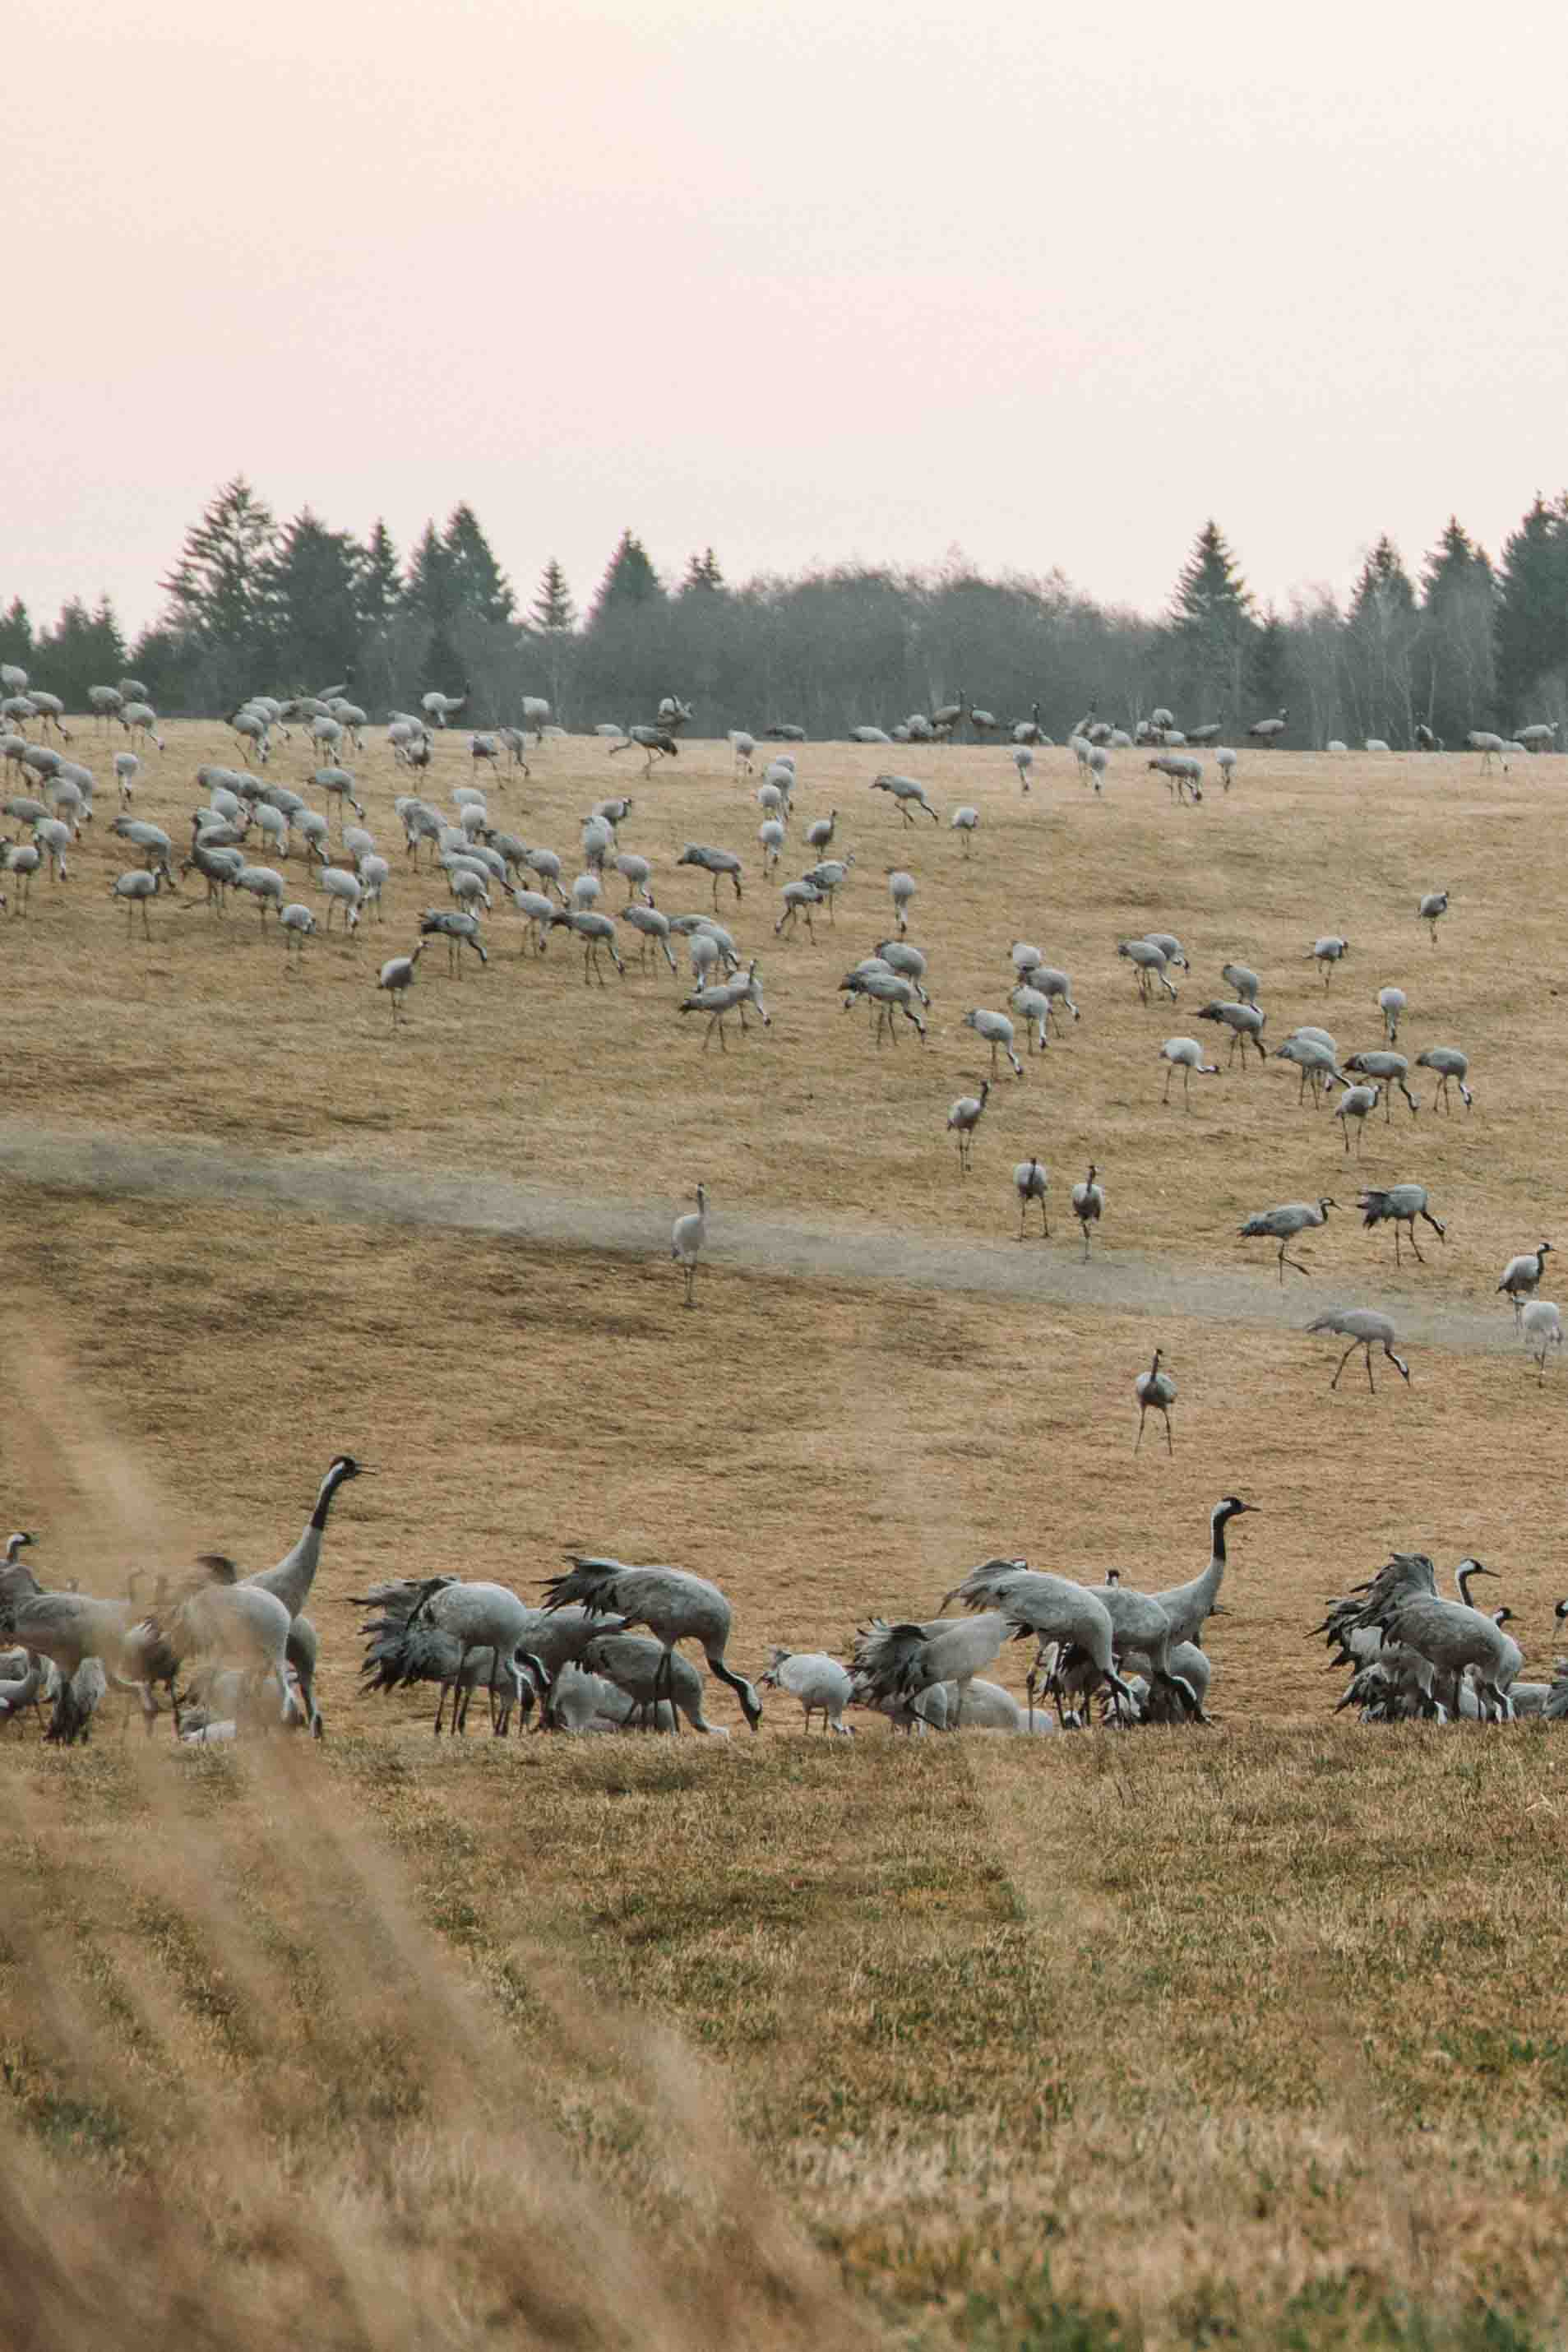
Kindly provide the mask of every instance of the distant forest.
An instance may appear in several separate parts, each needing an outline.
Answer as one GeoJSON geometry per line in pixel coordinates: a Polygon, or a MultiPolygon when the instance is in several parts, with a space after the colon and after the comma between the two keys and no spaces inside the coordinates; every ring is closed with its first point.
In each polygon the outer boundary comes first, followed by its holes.
{"type": "Polygon", "coordinates": [[[69,601],[53,627],[38,627],[19,596],[0,612],[0,655],[81,711],[89,686],[135,674],[165,715],[220,715],[256,692],[314,691],[344,682],[376,719],[428,688],[472,686],[465,722],[485,727],[516,718],[523,694],[545,696],[569,729],[647,719],[666,692],[693,703],[699,733],[793,722],[816,738],[896,721],[962,696],[1009,722],[1031,712],[1058,740],[1088,709],[1126,723],[1165,703],[1186,726],[1218,719],[1228,731],[1288,707],[1287,743],[1378,738],[1408,746],[1420,721],[1454,745],[1470,730],[1568,720],[1568,494],[1536,500],[1493,562],[1452,518],[1415,575],[1386,536],[1369,553],[1345,609],[1323,591],[1294,594],[1285,613],[1260,604],[1217,523],[1202,528],[1158,619],[1081,595],[1059,572],[987,579],[958,561],[927,572],[858,567],[730,583],[711,547],[694,552],[680,578],[662,579],[636,534],[625,530],[583,611],[554,560],[523,607],[470,506],[461,504],[402,554],[380,521],[364,540],[329,527],[309,509],[281,523],[243,478],[224,486],[185,535],[156,622],[127,645],[109,602],[69,601]]]}

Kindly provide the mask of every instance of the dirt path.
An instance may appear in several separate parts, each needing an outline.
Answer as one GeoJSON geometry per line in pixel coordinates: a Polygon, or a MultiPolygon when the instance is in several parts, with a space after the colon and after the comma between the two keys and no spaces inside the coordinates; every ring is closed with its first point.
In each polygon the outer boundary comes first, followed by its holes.
{"type": "MultiPolygon", "coordinates": [[[[834,1223],[807,1225],[720,1211],[714,1217],[711,1261],[784,1275],[882,1282],[1154,1316],[1183,1317],[1298,1330],[1333,1304],[1371,1306],[1391,1315],[1402,1340],[1503,1353],[1519,1349],[1510,1314],[1444,1295],[1440,1264],[1428,1268],[1429,1299],[1414,1299],[1385,1290],[1375,1278],[1293,1280],[1284,1291],[1265,1265],[1207,1273],[1097,1243],[1090,1263],[1082,1262],[1077,1236],[1056,1227],[1050,1244],[946,1242],[834,1223]]],[[[244,1160],[200,1144],[146,1142],[99,1131],[73,1133],[0,1121],[0,1175],[20,1183],[153,1200],[216,1201],[229,1206],[305,1211],[356,1223],[382,1222],[513,1235],[530,1244],[567,1245],[640,1256],[664,1253],[675,1209],[667,1199],[635,1201],[556,1192],[499,1179],[347,1166],[319,1159],[244,1160]]]]}

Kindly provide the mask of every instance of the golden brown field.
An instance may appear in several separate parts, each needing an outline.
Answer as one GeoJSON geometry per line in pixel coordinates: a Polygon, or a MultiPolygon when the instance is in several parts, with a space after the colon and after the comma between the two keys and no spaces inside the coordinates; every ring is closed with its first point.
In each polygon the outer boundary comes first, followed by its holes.
{"type": "MultiPolygon", "coordinates": [[[[713,743],[646,781],[591,740],[553,744],[492,805],[503,825],[571,857],[591,802],[622,790],[665,910],[712,905],[706,881],[670,870],[686,838],[740,850],[747,896],[719,911],[760,965],[773,1028],[705,1053],[667,971],[590,990],[565,939],[525,962],[509,912],[458,985],[429,952],[398,1035],[372,977],[440,892],[404,875],[386,751],[358,763],[372,826],[394,865],[385,929],[309,942],[298,977],[251,908],[152,907],[153,943],[125,938],[108,753],[82,733],[99,802],[69,879],[4,925],[13,1045],[0,1138],[13,1401],[3,1449],[10,1524],[37,1528],[39,1575],[114,1591],[126,1567],[218,1544],[255,1569],[285,1550],[334,1451],[378,1465],[334,1510],[317,1599],[329,1738],[198,1756],[104,1727],[85,1753],[1,1734],[15,1843],[0,1958],[0,2081],[10,2092],[11,2234],[40,2232],[3,2332],[44,2345],[167,2328],[231,2345],[261,2329],[332,2344],[903,2342],[943,2347],[1556,2340],[1565,2166],[1557,1738],[1541,1728],[1367,1731],[1342,1720],[1306,1628],[1394,1542],[1500,1567],[1531,1672],[1548,1672],[1567,1566],[1554,1513],[1562,1368],[1539,1391],[1492,1286],[1506,1256],[1555,1233],[1562,763],[1257,757],[1193,811],[1123,753],[1099,805],[1051,751],[1021,802],[1007,752],[800,747],[800,822],[835,805],[856,864],[832,929],[775,942],[748,790],[713,743]],[[682,1562],[726,1586],[747,1673],[773,1641],[840,1649],[868,1612],[919,1613],[988,1553],[1157,1586],[1201,1567],[1212,1500],[1232,1488],[1264,1507],[1236,1532],[1208,1733],[1045,1740],[802,1741],[794,1703],[774,1703],[758,1740],[431,1742],[425,1698],[361,1699],[350,1594],[376,1577],[445,1568],[534,1590],[572,1544],[682,1562]],[[1228,955],[1262,971],[1270,1041],[1318,1020],[1349,1050],[1379,1043],[1378,985],[1408,990],[1401,1051],[1458,1042],[1470,1054],[1475,1115],[1369,1121],[1359,1169],[1281,1066],[1195,1082],[1191,1114],[1160,1108],[1159,1043],[1193,1024],[1228,955]],[[943,1120],[986,1064],[960,1013],[1005,1003],[1014,937],[1069,968],[1083,1021],[998,1088],[964,1181],[943,1120]],[[1337,1217],[1281,1302],[1269,1246],[1234,1239],[1249,1209],[1416,1176],[1449,1234],[1396,1276],[1389,1238],[1337,1217]],[[932,1039],[877,1051],[831,983],[886,930],[885,866],[920,880],[910,934],[930,955],[932,1039]],[[1301,1335],[1314,1311],[1352,1298],[1408,1314],[1413,1380],[1329,1383],[1335,1343],[1301,1335]],[[715,1246],[688,1317],[662,1237],[697,1176],[714,1191],[715,1246]],[[1192,959],[1176,1007],[1140,1007],[1117,938],[1170,927],[1192,959]],[[888,764],[983,811],[973,850],[864,788],[888,764]],[[1157,1339],[1180,1381],[1174,1459],[1153,1429],[1134,1461],[1132,1381],[1157,1339]],[[116,1149],[170,1139],[205,1151],[204,1186],[120,1191],[116,1149]],[[1052,1171],[1052,1240],[1019,1245],[1010,1164],[1036,1150],[1052,1171]],[[1092,1156],[1108,1188],[1106,1225],[1083,1269],[1065,1194],[1092,1156]],[[429,1181],[427,1221],[366,1211],[374,1171],[429,1181]],[[495,1182],[494,1216],[440,1223],[451,1175],[495,1182]],[[578,1243],[531,1241],[502,1185],[531,1190],[578,1243]],[[279,1158],[310,1175],[308,1207],[246,1184],[279,1158]],[[1354,943],[1327,993],[1304,954],[1325,929],[1354,943]],[[1422,889],[1455,893],[1435,948],[1414,919],[1422,889]]],[[[136,813],[184,834],[199,761],[238,761],[219,729],[176,728],[139,785],[136,813]]],[[[423,793],[469,779],[461,735],[423,793]]]]}

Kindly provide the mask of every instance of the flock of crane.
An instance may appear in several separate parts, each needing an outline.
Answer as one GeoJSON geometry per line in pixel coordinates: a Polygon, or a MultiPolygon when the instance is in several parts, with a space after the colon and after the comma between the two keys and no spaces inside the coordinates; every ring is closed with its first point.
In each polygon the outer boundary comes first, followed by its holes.
{"type": "MultiPolygon", "coordinates": [[[[474,1693],[483,1688],[494,1735],[538,1717],[538,1729],[579,1735],[646,1729],[729,1737],[706,1712],[704,1677],[682,1645],[694,1644],[754,1732],[763,1719],[763,1690],[783,1694],[831,1735],[850,1736],[847,1709],[873,1709],[907,1735],[972,1728],[1028,1734],[1103,1726],[1207,1724],[1214,1665],[1201,1644],[1207,1619],[1221,1612],[1229,1527],[1260,1507],[1228,1495],[1209,1513],[1209,1560],[1198,1575],[1176,1586],[1142,1591],[1112,1569],[1098,1584],[1034,1570],[1022,1556],[994,1556],[964,1575],[926,1620],[870,1618],[845,1659],[773,1644],[755,1682],[730,1664],[734,1612],[718,1585],[680,1568],[573,1552],[533,1602],[502,1583],[444,1574],[377,1583],[347,1603],[362,1613],[361,1688],[366,1694],[435,1686],[434,1731],[465,1734],[474,1693]],[[1024,1705],[984,1674],[1009,1643],[1033,1643],[1024,1705]]],[[[192,1575],[159,1575],[145,1603],[133,1577],[124,1596],[99,1598],[42,1584],[24,1556],[38,1540],[30,1530],[10,1536],[0,1571],[0,1635],[17,1646],[0,1654],[0,1724],[37,1717],[45,1738],[68,1746],[86,1739],[110,1690],[127,1695],[121,1727],[139,1708],[149,1734],[164,1713],[183,1744],[217,1745],[279,1720],[322,1736],[316,1628],[308,1612],[333,1496],[369,1465],[342,1454],[329,1465],[301,1536],[274,1568],[245,1577],[226,1554],[202,1554],[192,1575]]],[[[1397,1553],[1314,1627],[1353,1675],[1340,1706],[1356,1706],[1363,1721],[1568,1719],[1568,1661],[1560,1661],[1552,1684],[1525,1684],[1507,1607],[1488,1613],[1471,1600],[1472,1581],[1494,1572],[1469,1558],[1457,1570],[1458,1601],[1442,1599],[1429,1557],[1397,1553]]],[[[1165,1411],[1159,1352],[1139,1384],[1140,1403],[1165,1411]]]]}
{"type": "MultiPolygon", "coordinates": [[[[786,1693],[840,1735],[847,1707],[875,1706],[909,1732],[968,1726],[1028,1731],[1088,1723],[1097,1703],[1107,1724],[1205,1720],[1212,1668],[1199,1640],[1226,1571],[1226,1526],[1255,1507],[1230,1496],[1212,1514],[1209,1566],[1193,1582],[1155,1593],[1039,1573],[1016,1558],[989,1559],[948,1593],[968,1614],[864,1626],[848,1661],[774,1647],[754,1683],[729,1666],[730,1606],[716,1586],[683,1570],[576,1555],[537,1603],[499,1586],[445,1576],[380,1585],[363,1596],[366,1687],[439,1685],[435,1727],[465,1728],[474,1690],[485,1686],[496,1730],[538,1712],[541,1729],[716,1728],[704,1713],[702,1677],[679,1646],[692,1641],[755,1728],[766,1690],[786,1693]],[[1025,1708],[980,1674],[1013,1639],[1036,1642],[1025,1708]]],[[[394,798],[404,867],[444,884],[449,903],[423,909],[416,942],[378,968],[396,1029],[428,944],[443,940],[454,978],[467,955],[486,965],[486,919],[507,906],[522,923],[518,956],[544,957],[558,930],[581,947],[585,986],[654,961],[693,982],[677,1005],[727,1053],[727,1026],[769,1025],[758,960],[719,919],[721,886],[742,906],[748,864],[734,848],[687,841],[669,862],[711,885],[711,907],[673,915],[656,903],[654,857],[622,843],[636,803],[623,793],[593,803],[571,855],[509,831],[493,815],[486,782],[555,735],[543,700],[527,699],[520,726],[467,737],[467,781],[394,798]]],[[[131,678],[91,693],[93,714],[141,745],[113,755],[119,805],[110,831],[141,856],[109,888],[148,938],[150,902],[196,877],[215,917],[236,890],[273,919],[297,968],[313,934],[382,919],[394,865],[370,828],[358,770],[369,718],[340,688],[287,702],[258,696],[230,719],[244,767],[204,765],[185,843],[134,813],[144,755],[164,747],[145,687],[131,678]],[[268,776],[274,751],[299,728],[314,764],[298,790],[268,776]],[[282,868],[298,855],[313,897],[292,896],[282,868]]],[[[204,1555],[194,1580],[160,1579],[150,1603],[42,1589],[23,1559],[34,1538],[14,1535],[0,1578],[0,1632],[18,1645],[0,1665],[0,1719],[50,1705],[49,1737],[80,1738],[109,1688],[127,1688],[151,1724],[167,1707],[183,1738],[207,1743],[262,1719],[279,1693],[282,1716],[320,1732],[315,1630],[306,1611],[331,1496],[365,1466],[344,1455],[331,1465],[301,1541],[267,1574],[244,1578],[225,1555],[204,1555]]],[[[1506,1609],[1489,1615],[1469,1601],[1479,1562],[1463,1562],[1457,1602],[1439,1598],[1429,1559],[1398,1555],[1320,1627],[1354,1674],[1345,1699],[1367,1717],[1568,1715],[1568,1681],[1523,1686],[1506,1609]]],[[[4,807],[31,835],[1,852],[24,915],[36,876],[64,884],[92,810],[92,771],[63,756],[65,712],[14,669],[2,676],[0,755],[26,784],[4,807]]],[[[1389,1121],[1396,1092],[1415,1118],[1412,1068],[1434,1075],[1433,1108],[1472,1108],[1469,1055],[1455,1044],[1430,1044],[1411,1061],[1396,1049],[1406,995],[1391,985],[1377,992],[1385,1045],[1347,1055],[1324,1027],[1298,1027],[1271,1054],[1299,1070],[1298,1101],[1334,1106],[1348,1157],[1380,1103],[1389,1121]]],[[[832,808],[803,826],[804,871],[778,882],[795,819],[799,754],[735,731],[732,761],[760,809],[756,871],[777,887],[776,938],[828,920],[857,863],[832,808]]],[[[961,1022],[989,1052],[989,1075],[946,1112],[964,1178],[995,1087],[1081,1017],[1071,975],[1019,939],[1005,950],[1005,1004],[970,1006],[961,1022]]],[[[888,866],[889,933],[837,982],[845,1013],[864,1003],[876,1045],[927,1035],[928,960],[908,934],[916,877],[888,866]]],[[[1144,748],[1176,798],[1201,799],[1205,748],[1228,793],[1239,762],[1211,726],[1180,730],[1166,710],[1129,731],[1085,715],[1069,738],[1083,783],[1102,791],[1114,751],[1144,748]]],[[[1510,1259],[1500,1279],[1541,1378],[1563,1333],[1559,1307],[1540,1296],[1551,1243],[1510,1259]]],[[[1194,1017],[1229,1034],[1228,1062],[1268,1059],[1260,974],[1228,961],[1224,986],[1194,1017]]],[[[425,780],[466,692],[391,715],[385,742],[400,782],[425,780]]],[[[1393,1321],[1370,1307],[1333,1308],[1306,1328],[1348,1340],[1330,1383],[1362,1351],[1370,1390],[1375,1352],[1410,1379],[1393,1321]]],[[[1176,1003],[1189,961],[1176,935],[1154,931],[1116,943],[1143,1002],[1176,1003]]],[[[1260,1209],[1239,1231],[1275,1244],[1278,1279],[1308,1270],[1290,1251],[1339,1205],[1322,1196],[1260,1209]]],[[[1446,1235],[1424,1186],[1413,1181],[1358,1194],[1364,1226],[1390,1224],[1423,1264],[1416,1225],[1446,1235]]],[[[670,696],[650,725],[599,730],[653,762],[674,755],[691,707],[670,696]]],[[[1152,1411],[1172,1452],[1176,1383],[1158,1349],[1134,1385],[1139,1449],[1152,1411]]],[[[1003,730],[964,701],[857,740],[945,741],[964,719],[978,736],[1003,730]]],[[[688,1308],[711,1231],[707,1186],[670,1235],[688,1308]]],[[[943,817],[921,780],[887,771],[871,779],[906,827],[943,817]]],[[[1167,1105],[1175,1084],[1219,1075],[1197,1037],[1180,1034],[1158,1046],[1167,1105]]],[[[1050,1174],[1034,1155],[1010,1171],[1023,1240],[1034,1210],[1049,1239],[1050,1174]]],[[[1068,1196],[1086,1259],[1107,1202],[1093,1163],[1068,1196]]],[[[1030,792],[1039,709],[1005,730],[1020,792],[1030,792]]],[[[1303,951],[1329,989],[1352,944],[1327,931],[1303,951]]],[[[1434,889],[1413,910],[1436,941],[1451,897],[1434,889]]],[[[981,813],[966,803],[948,817],[967,856],[981,813]]],[[[1248,730],[1265,744],[1283,731],[1285,712],[1248,730]]]]}

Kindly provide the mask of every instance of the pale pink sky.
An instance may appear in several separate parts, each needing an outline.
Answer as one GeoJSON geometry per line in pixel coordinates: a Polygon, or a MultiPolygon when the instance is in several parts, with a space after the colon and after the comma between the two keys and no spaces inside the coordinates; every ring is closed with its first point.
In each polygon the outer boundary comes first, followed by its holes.
{"type": "Polygon", "coordinates": [[[1218,515],[1260,592],[1346,577],[1383,528],[1416,561],[1452,509],[1493,548],[1535,493],[1568,480],[1568,369],[1558,107],[1568,28],[1541,5],[1116,5],[1116,0],[606,0],[546,11],[500,0],[435,9],[388,0],[13,0],[4,42],[6,370],[0,394],[0,589],[50,619],[67,593],[110,591],[130,625],[148,619],[183,530],[223,478],[243,470],[282,515],[306,503],[357,531],[384,512],[399,542],[466,498],[526,600],[553,551],[583,603],[626,523],[667,572],[711,541],[730,577],[853,558],[928,562],[956,542],[983,568],[1063,569],[1096,595],[1157,607],[1206,515],[1218,515]]]}

